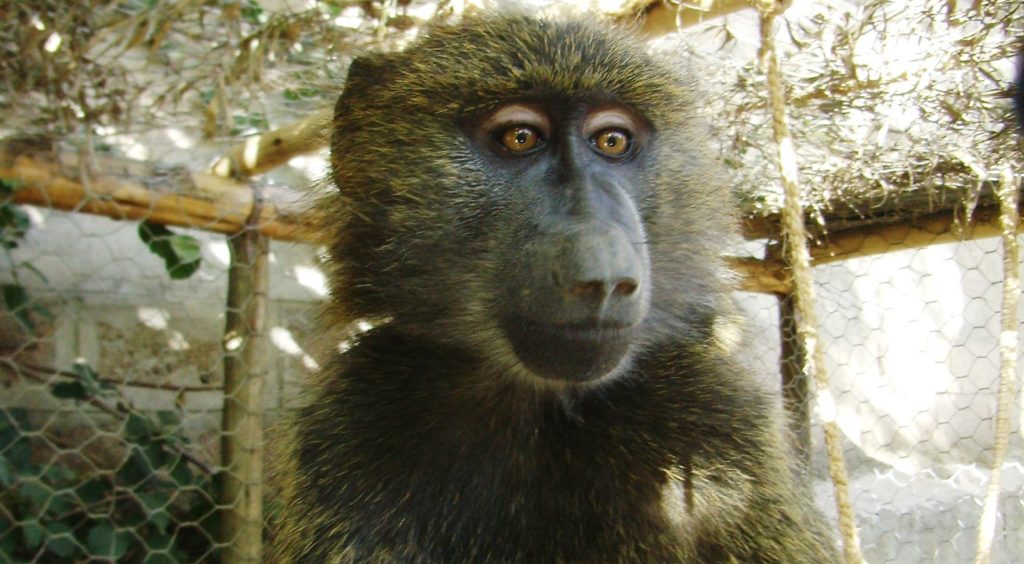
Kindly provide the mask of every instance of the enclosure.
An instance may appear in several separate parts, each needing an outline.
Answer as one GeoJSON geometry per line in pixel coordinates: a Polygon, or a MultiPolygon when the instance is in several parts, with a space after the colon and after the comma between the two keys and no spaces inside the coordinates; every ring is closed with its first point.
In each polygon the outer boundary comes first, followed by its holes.
{"type": "MultiPolygon", "coordinates": [[[[268,486],[278,423],[321,361],[374,321],[354,319],[345,327],[318,327],[316,313],[328,290],[319,266],[327,253],[310,220],[312,196],[326,190],[326,134],[347,65],[360,52],[403,48],[428,21],[507,7],[506,2],[293,0],[112,0],[23,2],[0,0],[0,233],[3,306],[0,315],[0,561],[257,562],[274,533],[276,493],[268,486]]],[[[794,447],[821,509],[834,521],[850,509],[864,562],[908,562],[1024,561],[1024,466],[1020,420],[1018,208],[1024,145],[1010,103],[1024,9],[1011,1],[804,0],[790,3],[762,39],[763,12],[743,0],[526,2],[539,13],[588,12],[637,29],[660,56],[685,58],[702,73],[703,99],[742,214],[742,235],[725,261],[738,272],[736,296],[749,368],[780,393],[794,447]],[[784,226],[784,186],[799,188],[813,283],[810,302],[793,270],[791,230],[784,226]],[[770,88],[771,52],[777,52],[781,82],[770,88]],[[790,135],[780,135],[773,111],[784,110],[790,135]],[[825,448],[830,428],[838,451],[825,448]],[[829,379],[815,384],[816,367],[829,379]]]]}

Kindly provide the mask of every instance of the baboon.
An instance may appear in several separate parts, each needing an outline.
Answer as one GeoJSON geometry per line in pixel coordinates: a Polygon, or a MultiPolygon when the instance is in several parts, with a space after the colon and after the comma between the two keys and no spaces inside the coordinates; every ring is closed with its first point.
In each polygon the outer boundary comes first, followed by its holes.
{"type": "Polygon", "coordinates": [[[506,13],[434,28],[401,53],[364,56],[353,62],[336,108],[331,141],[332,178],[337,189],[322,208],[330,241],[331,319],[386,319],[323,366],[307,406],[296,410],[276,558],[285,562],[829,562],[838,560],[828,527],[796,484],[780,435],[776,403],[739,365],[720,335],[731,314],[729,277],[720,258],[735,222],[722,174],[716,167],[692,76],[652,55],[629,33],[586,20],[558,20],[506,13]]]}

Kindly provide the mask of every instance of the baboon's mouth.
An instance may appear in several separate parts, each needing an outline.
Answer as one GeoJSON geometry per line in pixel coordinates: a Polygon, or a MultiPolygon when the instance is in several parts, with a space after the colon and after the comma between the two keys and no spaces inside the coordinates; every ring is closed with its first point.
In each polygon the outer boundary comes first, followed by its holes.
{"type": "Polygon", "coordinates": [[[595,380],[615,370],[628,352],[636,329],[636,325],[626,326],[608,323],[576,323],[566,324],[536,321],[520,317],[507,317],[503,323],[503,327],[516,355],[531,372],[548,379],[576,382],[585,382],[595,380]]]}

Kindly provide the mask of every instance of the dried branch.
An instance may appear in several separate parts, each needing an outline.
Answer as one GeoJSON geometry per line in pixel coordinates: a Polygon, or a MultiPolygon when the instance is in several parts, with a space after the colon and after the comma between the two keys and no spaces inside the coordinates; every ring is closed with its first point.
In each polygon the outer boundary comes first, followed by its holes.
{"type": "Polygon", "coordinates": [[[322,110],[304,119],[277,129],[247,138],[232,149],[211,167],[213,174],[225,178],[240,179],[258,175],[286,163],[293,157],[322,150],[328,144],[333,114],[330,110],[322,110]]]}

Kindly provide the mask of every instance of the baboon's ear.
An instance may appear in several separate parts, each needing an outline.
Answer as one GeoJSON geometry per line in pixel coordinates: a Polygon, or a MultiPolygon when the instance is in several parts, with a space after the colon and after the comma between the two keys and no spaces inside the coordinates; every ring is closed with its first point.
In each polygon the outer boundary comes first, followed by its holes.
{"type": "MultiPolygon", "coordinates": [[[[388,88],[398,58],[383,54],[372,54],[358,57],[351,62],[347,72],[347,76],[335,105],[334,118],[331,124],[331,140],[332,166],[337,172],[339,164],[339,159],[336,149],[339,139],[352,133],[365,125],[358,119],[352,117],[356,115],[366,116],[361,108],[382,90],[388,88]]],[[[335,185],[340,186],[335,176],[335,185]]]]}
{"type": "Polygon", "coordinates": [[[349,67],[344,87],[344,93],[356,93],[361,92],[372,86],[379,86],[387,82],[395,61],[386,54],[374,54],[360,56],[354,59],[349,67]]]}
{"type": "Polygon", "coordinates": [[[345,123],[353,107],[359,104],[359,100],[366,99],[375,88],[385,87],[393,71],[394,59],[385,54],[375,54],[357,57],[350,64],[342,91],[336,103],[334,115],[334,124],[345,123]]]}

